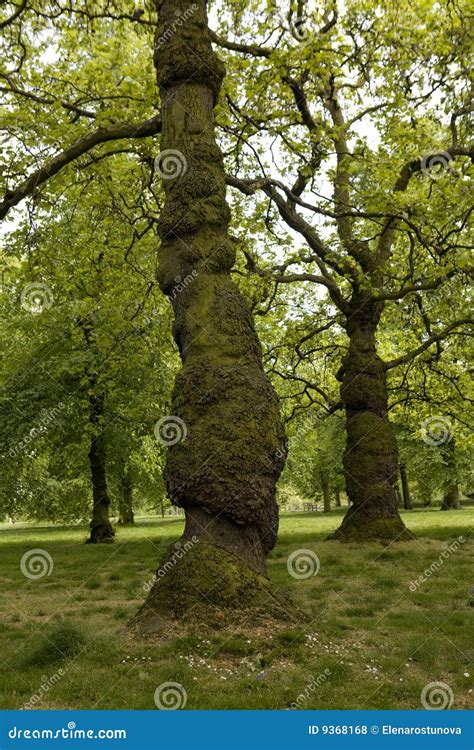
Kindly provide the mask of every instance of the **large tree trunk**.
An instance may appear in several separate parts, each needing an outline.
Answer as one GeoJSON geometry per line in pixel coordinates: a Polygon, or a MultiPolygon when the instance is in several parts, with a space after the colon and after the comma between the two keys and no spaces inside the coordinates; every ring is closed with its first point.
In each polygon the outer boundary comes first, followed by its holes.
{"type": "Polygon", "coordinates": [[[120,485],[119,516],[119,524],[123,526],[134,526],[133,495],[133,487],[130,469],[126,467],[121,478],[120,485]]]}
{"type": "Polygon", "coordinates": [[[90,536],[86,543],[105,543],[112,542],[115,534],[109,518],[110,508],[110,500],[108,492],[106,476],[106,450],[103,430],[104,398],[103,394],[89,396],[91,434],[89,454],[93,495],[93,502],[92,519],[90,525],[90,536]]]}
{"type": "Polygon", "coordinates": [[[444,447],[443,445],[446,462],[446,474],[443,499],[439,510],[461,509],[460,493],[457,475],[455,444],[453,437],[444,447]]]}
{"type": "Polygon", "coordinates": [[[407,472],[406,465],[404,462],[400,462],[400,473],[402,489],[403,503],[404,509],[409,510],[412,508],[410,491],[407,472]]]}
{"type": "Polygon", "coordinates": [[[350,346],[337,377],[341,380],[341,398],[345,406],[346,418],[347,442],[343,460],[347,493],[352,504],[333,538],[360,540],[368,539],[381,540],[409,539],[413,537],[404,525],[398,512],[395,488],[398,472],[397,446],[393,428],[388,418],[388,399],[385,368],[376,351],[375,335],[382,308],[371,299],[365,299],[361,293],[353,297],[346,329],[350,339],[350,346]]]}
{"type": "MultiPolygon", "coordinates": [[[[276,543],[278,526],[275,486],[284,464],[285,444],[276,395],[262,368],[260,346],[249,310],[229,275],[235,260],[234,244],[228,233],[230,214],[225,197],[225,183],[222,156],[215,140],[213,111],[224,74],[224,67],[211,48],[204,0],[157,0],[160,21],[155,42],[155,63],[162,104],[161,154],[158,162],[166,198],[159,225],[160,241],[158,278],[163,291],[171,298],[175,316],[174,335],[184,365],[175,382],[172,405],[173,418],[182,439],[170,441],[165,477],[170,500],[185,509],[186,524],[179,548],[188,550],[154,586],[138,617],[147,631],[160,629],[163,617],[183,616],[190,607],[198,617],[197,603],[210,612],[213,604],[233,608],[258,604],[258,592],[266,588],[266,556],[276,543]],[[164,34],[172,27],[173,36],[164,34]]],[[[268,592],[260,597],[268,602],[268,592]]],[[[175,554],[170,550],[168,560],[175,554]]]]}

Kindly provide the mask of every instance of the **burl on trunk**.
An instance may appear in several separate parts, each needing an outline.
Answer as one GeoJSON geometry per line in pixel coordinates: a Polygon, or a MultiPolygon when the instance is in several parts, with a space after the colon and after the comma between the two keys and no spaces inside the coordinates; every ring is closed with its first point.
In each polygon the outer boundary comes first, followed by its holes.
{"type": "Polygon", "coordinates": [[[225,72],[211,45],[207,24],[206,3],[187,0],[164,0],[158,3],[159,19],[154,56],[162,108],[161,150],[157,162],[166,198],[160,218],[159,284],[172,303],[175,316],[174,335],[183,363],[175,383],[172,405],[173,416],[183,421],[182,440],[169,447],[165,477],[171,501],[185,509],[186,526],[178,546],[169,549],[152,590],[139,615],[149,630],[159,629],[163,617],[183,617],[192,607],[246,607],[272,600],[265,575],[267,554],[276,544],[278,525],[275,485],[283,467],[285,439],[279,415],[278,399],[262,367],[260,346],[249,309],[229,275],[235,260],[234,244],[228,233],[230,214],[226,201],[223,159],[215,140],[213,111],[225,72]]]}

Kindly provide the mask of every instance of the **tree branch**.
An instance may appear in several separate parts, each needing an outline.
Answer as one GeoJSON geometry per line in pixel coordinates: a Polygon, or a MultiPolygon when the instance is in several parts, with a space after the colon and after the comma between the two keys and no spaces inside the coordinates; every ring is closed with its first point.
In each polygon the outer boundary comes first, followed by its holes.
{"type": "Polygon", "coordinates": [[[435,343],[445,338],[451,331],[460,326],[474,324],[474,319],[465,318],[455,321],[447,326],[440,332],[432,336],[420,346],[393,360],[384,363],[384,369],[389,370],[402,364],[407,363],[414,359],[435,343]]]}
{"type": "Polygon", "coordinates": [[[106,127],[101,127],[77,140],[34,172],[14,189],[6,192],[3,199],[0,203],[0,220],[4,219],[12,207],[16,206],[36,189],[40,185],[59,172],[70,163],[96,146],[110,141],[131,138],[140,138],[152,136],[161,131],[161,115],[157,115],[152,118],[138,125],[131,123],[123,123],[106,127]]]}

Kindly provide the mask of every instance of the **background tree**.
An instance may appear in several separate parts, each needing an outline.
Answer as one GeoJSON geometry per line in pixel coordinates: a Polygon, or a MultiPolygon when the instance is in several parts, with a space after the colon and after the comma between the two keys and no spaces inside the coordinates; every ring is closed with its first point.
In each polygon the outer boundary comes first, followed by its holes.
{"type": "Polygon", "coordinates": [[[246,209],[249,225],[263,219],[271,233],[266,246],[275,247],[286,228],[284,244],[301,245],[290,253],[276,251],[277,262],[260,247],[247,254],[250,270],[268,277],[278,286],[289,283],[316,285],[326,290],[333,312],[349,340],[337,374],[346,415],[347,445],[344,460],[347,491],[352,503],[338,534],[339,538],[411,538],[398,514],[395,486],[398,474],[396,441],[388,416],[387,377],[394,368],[410,362],[447,337],[463,332],[470,319],[464,315],[455,318],[447,308],[441,320],[431,321],[415,349],[401,349],[389,360],[381,359],[377,338],[392,304],[404,304],[414,295],[423,300],[450,283],[462,283],[469,271],[468,222],[472,210],[464,187],[473,151],[468,139],[467,120],[469,112],[467,5],[445,6],[440,21],[440,10],[424,2],[375,7],[364,0],[347,3],[341,15],[331,3],[325,15],[313,3],[290,4],[279,14],[271,2],[266,4],[266,16],[251,2],[238,2],[212,38],[224,51],[229,72],[225,107],[220,120],[228,144],[229,184],[250,198],[246,209]],[[242,65],[249,71],[247,76],[238,75],[242,65]],[[265,42],[257,29],[266,28],[265,42]],[[423,27],[412,21],[424,17],[423,27]],[[225,38],[231,27],[234,38],[225,38]]]}

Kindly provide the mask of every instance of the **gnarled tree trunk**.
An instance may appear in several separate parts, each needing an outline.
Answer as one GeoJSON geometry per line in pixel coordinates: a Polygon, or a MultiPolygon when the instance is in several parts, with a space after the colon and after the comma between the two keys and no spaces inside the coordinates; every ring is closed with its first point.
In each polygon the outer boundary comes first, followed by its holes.
{"type": "Polygon", "coordinates": [[[106,450],[103,430],[104,398],[103,394],[96,395],[92,394],[89,398],[89,419],[92,430],[90,441],[89,458],[93,495],[92,519],[90,525],[90,536],[86,543],[107,543],[113,541],[115,534],[109,518],[110,510],[110,500],[108,492],[106,476],[106,450]]]}
{"type": "Polygon", "coordinates": [[[395,487],[398,473],[398,458],[396,441],[393,428],[388,418],[388,397],[384,365],[376,351],[375,336],[382,309],[380,304],[362,294],[354,294],[352,301],[346,329],[350,339],[349,349],[338,377],[341,381],[341,398],[345,406],[346,414],[347,443],[343,459],[347,495],[352,503],[334,537],[357,540],[371,539],[392,540],[413,538],[404,525],[398,511],[395,487]]]}
{"type": "MultiPolygon", "coordinates": [[[[157,0],[159,23],[155,44],[155,63],[162,104],[162,133],[159,165],[166,197],[159,225],[161,241],[158,278],[162,289],[170,298],[175,313],[174,336],[184,365],[176,379],[171,409],[182,439],[170,445],[165,474],[170,500],[185,509],[186,523],[179,549],[187,551],[176,559],[177,550],[168,552],[168,572],[157,581],[138,617],[146,631],[160,630],[163,617],[183,616],[190,606],[197,617],[196,605],[236,608],[256,604],[266,585],[266,556],[276,543],[278,526],[275,486],[284,464],[284,436],[279,416],[278,399],[262,368],[261,351],[250,310],[229,276],[236,257],[233,243],[228,234],[230,214],[225,195],[223,160],[215,139],[213,111],[224,74],[223,66],[211,48],[204,0],[157,0]]],[[[269,604],[266,590],[262,598],[269,604]]]]}

